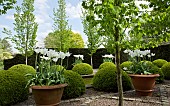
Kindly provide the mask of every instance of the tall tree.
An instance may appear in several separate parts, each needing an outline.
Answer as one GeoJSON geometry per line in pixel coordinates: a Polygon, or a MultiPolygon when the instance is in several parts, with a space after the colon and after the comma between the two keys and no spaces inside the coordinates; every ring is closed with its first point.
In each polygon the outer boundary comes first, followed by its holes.
{"type": "Polygon", "coordinates": [[[14,4],[16,3],[16,0],[0,0],[0,16],[2,14],[6,14],[7,10],[12,9],[14,4]]]}
{"type": "MultiPolygon", "coordinates": [[[[27,65],[27,59],[29,54],[30,56],[33,52],[34,47],[37,41],[35,40],[37,35],[36,34],[38,26],[38,25],[35,21],[35,17],[33,13],[34,12],[34,8],[33,3],[34,5],[34,0],[23,0],[22,7],[18,6],[14,9],[16,9],[16,13],[14,15],[15,20],[14,27],[15,25],[14,29],[16,33],[16,35],[9,37],[11,39],[12,43],[13,43],[17,46],[15,47],[21,54],[25,55],[25,61],[27,65]]],[[[7,31],[5,28],[4,33],[5,33],[9,35],[11,35],[10,31],[7,31]]]]}
{"type": "Polygon", "coordinates": [[[2,51],[8,52],[12,52],[11,45],[7,40],[6,38],[2,39],[0,37],[0,46],[1,44],[0,48],[4,50],[2,51]]]}
{"type": "Polygon", "coordinates": [[[101,44],[101,37],[98,35],[97,30],[98,30],[97,26],[94,26],[92,25],[93,21],[88,21],[86,20],[86,16],[92,14],[92,12],[90,11],[84,10],[83,12],[83,16],[81,17],[83,26],[84,28],[84,33],[87,35],[88,39],[87,46],[90,52],[90,54],[89,54],[91,57],[91,65],[93,68],[93,58],[92,60],[93,55],[99,47],[101,44]]]}
{"type": "MultiPolygon", "coordinates": [[[[59,39],[60,34],[59,36],[60,32],[58,31],[53,32],[49,33],[47,37],[46,37],[44,41],[46,49],[47,48],[59,48],[60,46],[60,37],[59,39]]],[[[68,47],[75,48],[84,48],[84,42],[80,34],[76,33],[71,32],[73,31],[68,31],[68,32],[70,36],[69,35],[70,39],[69,37],[70,40],[69,40],[65,43],[69,44],[68,47]]]]}
{"type": "Polygon", "coordinates": [[[68,25],[68,20],[66,20],[67,16],[66,15],[66,5],[65,0],[58,0],[58,4],[59,8],[58,9],[54,9],[53,12],[54,17],[53,18],[54,22],[53,26],[54,30],[54,32],[56,31],[60,34],[56,34],[56,35],[59,40],[59,45],[58,49],[61,51],[65,52],[68,51],[68,50],[70,46],[69,47],[70,43],[69,45],[70,41],[70,36],[69,32],[70,28],[68,25]]]}
{"type": "MultiPolygon", "coordinates": [[[[103,36],[105,37],[112,38],[110,42],[111,48],[115,47],[115,51],[114,54],[116,55],[115,60],[117,72],[117,78],[119,97],[119,106],[123,106],[123,98],[122,77],[122,73],[120,67],[120,56],[121,58],[120,52],[122,48],[127,48],[132,49],[152,47],[158,46],[159,43],[164,40],[169,38],[169,36],[167,35],[162,35],[157,39],[148,39],[146,44],[146,39],[143,39],[146,34],[150,32],[150,36],[155,37],[155,34],[151,35],[150,30],[150,29],[143,30],[144,28],[143,24],[144,25],[154,18],[150,13],[149,15],[147,10],[141,12],[137,6],[135,4],[135,0],[100,0],[96,1],[92,0],[84,0],[82,4],[83,8],[90,11],[93,11],[93,14],[91,15],[86,16],[86,20],[89,21],[93,21],[93,26],[99,25],[100,27],[99,33],[103,36]],[[129,40],[125,39],[127,37],[126,32],[128,28],[129,32],[129,40]]],[[[140,6],[145,9],[149,6],[145,5],[140,6]]],[[[158,31],[152,29],[152,33],[155,33],[158,31]]],[[[158,18],[155,20],[159,21],[163,18],[158,18]]]]}

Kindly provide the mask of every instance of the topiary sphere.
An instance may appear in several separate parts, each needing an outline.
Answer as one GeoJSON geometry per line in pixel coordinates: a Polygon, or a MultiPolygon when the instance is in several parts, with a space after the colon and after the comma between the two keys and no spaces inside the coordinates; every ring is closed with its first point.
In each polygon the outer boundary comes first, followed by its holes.
{"type": "Polygon", "coordinates": [[[23,64],[18,64],[16,65],[15,65],[9,68],[9,69],[7,70],[14,71],[21,73],[24,77],[26,74],[36,74],[36,70],[31,66],[23,64]]]}
{"type": "Polygon", "coordinates": [[[68,85],[68,86],[64,88],[64,90],[63,94],[62,99],[68,99],[78,97],[85,93],[85,84],[82,77],[81,78],[80,74],[77,73],[70,70],[66,70],[65,72],[64,70],[64,74],[66,82],[68,85]]]}
{"type": "Polygon", "coordinates": [[[130,71],[130,66],[131,68],[132,62],[130,61],[126,61],[124,62],[120,65],[120,66],[123,71],[130,71]]]}
{"type": "Polygon", "coordinates": [[[168,80],[170,80],[170,62],[168,62],[164,64],[161,68],[164,75],[164,78],[168,80]]]}
{"type": "Polygon", "coordinates": [[[79,73],[81,75],[86,75],[94,73],[93,72],[92,66],[86,63],[78,63],[80,64],[76,64],[72,69],[72,71],[79,73]]]}
{"type": "Polygon", "coordinates": [[[27,83],[26,79],[25,78],[22,74],[23,73],[19,73],[14,71],[4,70],[6,71],[0,71],[0,106],[9,106],[11,105],[25,100],[29,98],[28,97],[29,92],[28,88],[25,88],[25,87],[27,83]]]}
{"type": "MultiPolygon", "coordinates": [[[[112,92],[116,92],[118,91],[117,82],[117,73],[116,68],[113,62],[111,66],[111,62],[110,64],[109,62],[110,65],[108,66],[107,66],[100,68],[94,76],[93,79],[93,87],[98,90],[110,92],[110,91],[112,92]]],[[[122,71],[122,79],[123,89],[124,91],[132,89],[131,79],[130,78],[127,74],[128,73],[126,73],[122,71]]]]}
{"type": "Polygon", "coordinates": [[[166,62],[167,64],[167,61],[163,59],[157,59],[153,61],[153,64],[159,67],[160,69],[166,62]]]}
{"type": "Polygon", "coordinates": [[[110,68],[115,68],[116,71],[116,65],[114,63],[110,62],[106,62],[102,63],[99,67],[99,69],[107,67],[110,68]]]}
{"type": "Polygon", "coordinates": [[[63,66],[59,65],[53,65],[51,66],[52,70],[54,70],[59,71],[64,69],[65,71],[65,68],[63,66]]]}

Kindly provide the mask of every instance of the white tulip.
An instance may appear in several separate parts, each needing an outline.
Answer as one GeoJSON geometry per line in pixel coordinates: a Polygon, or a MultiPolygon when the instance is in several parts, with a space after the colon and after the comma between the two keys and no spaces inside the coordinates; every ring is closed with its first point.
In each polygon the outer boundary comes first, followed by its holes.
{"type": "Polygon", "coordinates": [[[59,61],[58,60],[58,58],[53,58],[52,60],[55,62],[59,61]]]}
{"type": "Polygon", "coordinates": [[[59,53],[59,57],[62,59],[64,59],[66,55],[65,54],[65,53],[60,51],[59,53]]]}
{"type": "Polygon", "coordinates": [[[67,56],[65,57],[68,57],[72,54],[68,52],[64,54],[67,56]]]}

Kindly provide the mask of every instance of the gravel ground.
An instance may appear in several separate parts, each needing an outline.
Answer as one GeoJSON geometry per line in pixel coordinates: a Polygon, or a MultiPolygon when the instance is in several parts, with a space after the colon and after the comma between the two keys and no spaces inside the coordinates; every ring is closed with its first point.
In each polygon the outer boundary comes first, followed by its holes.
{"type": "MultiPolygon", "coordinates": [[[[157,101],[157,102],[160,101],[159,88],[161,85],[159,85],[159,84],[155,86],[154,91],[152,97],[141,97],[137,96],[134,90],[128,91],[125,92],[124,95],[125,98],[133,98],[142,100],[157,101]]],[[[99,99],[89,100],[88,100],[90,106],[117,106],[118,104],[118,100],[105,98],[97,98],[99,99]]],[[[85,94],[79,97],[80,98],[93,97],[103,95],[108,95],[112,97],[113,96],[118,96],[118,93],[114,93],[102,92],[96,91],[92,88],[88,88],[90,89],[87,89],[85,94]]],[[[144,103],[140,101],[124,101],[124,106],[160,106],[160,104],[154,103],[155,102],[151,103],[144,103]]],[[[81,100],[73,101],[66,102],[62,101],[60,105],[61,106],[79,106],[88,101],[86,99],[79,99],[81,100]]],[[[12,106],[18,106],[31,105],[35,105],[35,103],[31,94],[28,99],[28,100],[25,101],[14,105],[12,106]]]]}

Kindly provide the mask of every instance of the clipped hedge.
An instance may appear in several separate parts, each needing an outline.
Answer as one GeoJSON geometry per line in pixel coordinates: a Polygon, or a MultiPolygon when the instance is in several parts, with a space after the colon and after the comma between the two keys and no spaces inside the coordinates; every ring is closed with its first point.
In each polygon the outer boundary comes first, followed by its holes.
{"type": "Polygon", "coordinates": [[[110,68],[116,70],[116,65],[114,63],[110,62],[106,62],[102,63],[99,67],[99,69],[107,67],[108,68],[110,68]]]}
{"type": "Polygon", "coordinates": [[[63,94],[62,99],[68,99],[78,97],[85,93],[85,84],[82,77],[77,73],[70,70],[66,70],[65,72],[64,70],[64,74],[66,81],[66,82],[68,85],[65,89],[64,87],[64,91],[63,94]]]}
{"type": "Polygon", "coordinates": [[[168,62],[164,64],[161,69],[162,69],[163,75],[164,73],[164,78],[168,80],[170,80],[170,62],[168,62]]]}
{"type": "Polygon", "coordinates": [[[14,71],[10,71],[6,70],[4,71],[0,71],[0,106],[8,106],[25,100],[29,98],[28,97],[29,92],[28,88],[25,88],[25,87],[27,83],[27,82],[24,76],[20,73],[14,71]]]}
{"type": "Polygon", "coordinates": [[[92,66],[86,63],[78,63],[80,64],[76,64],[72,69],[72,71],[76,72],[81,75],[86,75],[94,73],[93,72],[92,66]]]}
{"type": "Polygon", "coordinates": [[[157,59],[153,61],[153,64],[159,67],[160,69],[166,62],[167,64],[167,61],[163,59],[157,59]]]}
{"type": "MultiPolygon", "coordinates": [[[[112,92],[116,92],[118,91],[117,82],[117,73],[115,65],[112,62],[112,65],[110,61],[110,63],[108,62],[109,63],[105,63],[101,64],[101,67],[100,68],[94,76],[93,79],[93,87],[97,90],[105,91],[110,92],[110,91],[112,92]],[[109,65],[107,64],[111,64],[109,65]]],[[[122,79],[123,89],[124,91],[132,89],[131,79],[130,78],[127,74],[128,73],[126,73],[122,71],[122,79]]]]}

